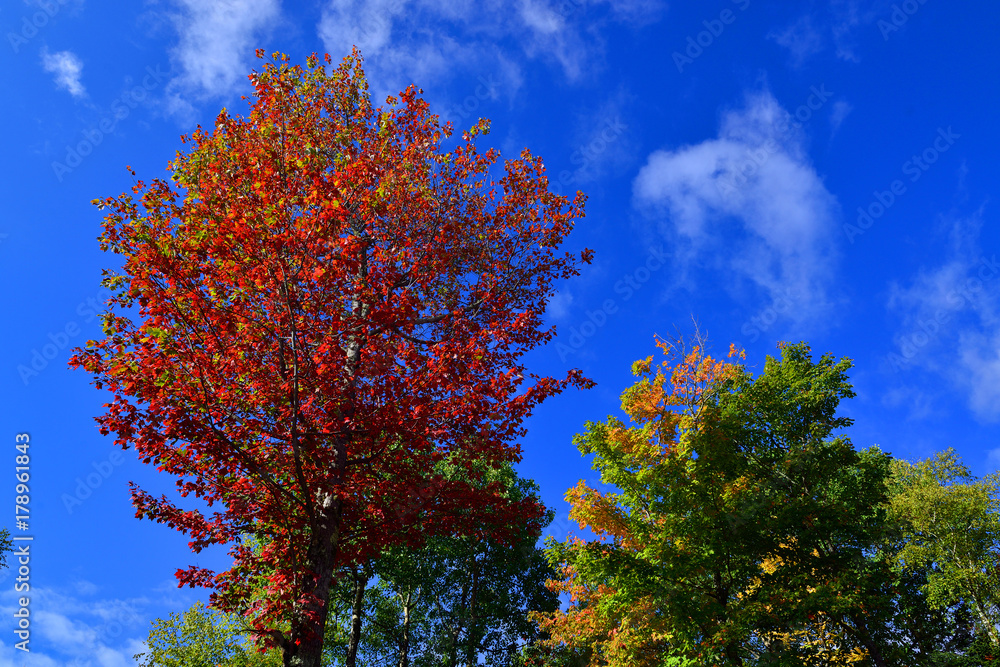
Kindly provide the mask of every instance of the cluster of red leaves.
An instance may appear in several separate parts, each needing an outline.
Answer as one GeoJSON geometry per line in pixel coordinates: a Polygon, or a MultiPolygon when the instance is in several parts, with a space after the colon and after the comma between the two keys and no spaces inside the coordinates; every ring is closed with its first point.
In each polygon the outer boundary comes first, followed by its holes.
{"type": "Polygon", "coordinates": [[[498,154],[477,152],[473,137],[489,129],[483,120],[446,152],[451,125],[441,125],[413,87],[376,109],[370,102],[358,52],[333,69],[313,55],[303,69],[280,57],[252,77],[256,99],[247,118],[220,113],[213,128],[185,138],[192,148],[170,163],[171,180],[137,181],[133,193],[94,202],[107,210],[101,246],[123,257],[123,268],[104,280],[114,291],[105,320],[105,338],[76,351],[70,364],[87,369],[114,396],[98,423],[122,445],[176,478],[179,493],[222,508],[211,515],[132,488],[137,514],[187,532],[195,552],[214,544],[232,544],[233,569],[220,574],[193,567],[177,572],[181,583],[216,588],[215,605],[227,610],[251,610],[260,633],[273,635],[288,622],[318,628],[325,612],[322,589],[331,569],[365,560],[385,547],[436,533],[470,534],[514,514],[541,515],[541,507],[503,501],[494,488],[476,489],[459,476],[433,476],[443,461],[460,470],[517,460],[523,421],[539,402],[570,385],[589,385],[577,371],[560,380],[528,374],[518,357],[552,337],[541,320],[555,280],[575,275],[591,251],[575,256],[555,251],[584,212],[582,193],[573,201],[550,192],[542,161],[526,152],[505,163],[505,176],[495,183],[489,174],[498,154]],[[268,545],[258,554],[242,543],[250,535],[268,545]],[[267,588],[254,594],[251,583],[263,577],[267,588]]]}

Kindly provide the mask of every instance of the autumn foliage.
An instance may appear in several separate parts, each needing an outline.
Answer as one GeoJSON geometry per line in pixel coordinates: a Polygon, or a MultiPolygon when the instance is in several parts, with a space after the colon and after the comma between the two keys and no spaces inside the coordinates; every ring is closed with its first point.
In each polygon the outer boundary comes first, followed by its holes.
{"type": "Polygon", "coordinates": [[[107,212],[99,242],[121,262],[102,281],[113,293],[103,320],[104,338],[75,351],[71,361],[111,395],[98,422],[101,432],[175,480],[176,492],[157,495],[132,484],[135,514],[186,533],[193,551],[228,546],[233,566],[221,573],[194,566],[176,571],[180,583],[212,590],[212,613],[197,609],[153,628],[150,659],[209,660],[234,667],[280,661],[287,667],[318,667],[331,661],[427,666],[598,667],[981,665],[996,662],[1000,610],[1000,476],[976,480],[952,451],[916,465],[894,460],[876,447],[858,452],[844,433],[853,421],[838,414],[840,400],[853,397],[849,360],[814,354],[806,344],[784,344],[755,376],[736,347],[723,359],[711,357],[703,345],[657,339],[662,362],[650,356],[631,367],[637,381],[621,395],[621,415],[588,423],[573,442],[600,475],[600,484],[581,482],[566,493],[571,518],[585,532],[539,549],[534,541],[549,517],[532,484],[515,476],[525,420],[539,403],[570,386],[592,386],[577,370],[558,378],[530,374],[521,357],[553,337],[543,318],[557,281],[575,276],[592,255],[558,250],[585,211],[582,192],[571,199],[551,192],[542,160],[527,151],[498,165],[499,153],[475,146],[490,125],[484,120],[454,138],[413,87],[375,107],[356,51],[337,66],[313,55],[302,68],[277,55],[250,78],[255,90],[247,116],[222,111],[211,128],[195,131],[168,167],[169,179],[137,180],[130,193],[94,201],[107,212]]]}
{"type": "Polygon", "coordinates": [[[826,356],[813,362],[805,345],[784,345],[781,360],[768,359],[764,372],[755,379],[740,363],[743,353],[731,347],[728,360],[712,359],[700,344],[690,349],[659,340],[665,360],[654,368],[652,356],[632,366],[638,382],[623,393],[621,405],[628,422],[613,416],[601,423],[589,422],[575,443],[584,455],[592,454],[603,488],[581,483],[567,493],[571,517],[596,537],[588,542],[578,537],[548,544],[551,561],[561,569],[562,579],[549,583],[553,590],[570,595],[569,608],[533,616],[549,635],[548,648],[568,651],[589,667],[659,667],[663,665],[848,664],[867,657],[882,665],[866,621],[881,602],[873,595],[886,569],[865,559],[864,545],[873,545],[885,496],[886,457],[875,451],[858,454],[846,439],[831,434],[851,422],[834,414],[840,397],[853,395],[844,373],[851,362],[826,356]]]}
{"type": "Polygon", "coordinates": [[[436,476],[437,467],[500,466],[518,459],[522,422],[539,402],[570,385],[588,384],[576,371],[561,379],[530,375],[518,357],[552,337],[541,320],[556,279],[572,277],[590,252],[577,256],[556,251],[583,212],[583,195],[572,201],[549,191],[543,162],[526,151],[506,163],[500,180],[490,178],[498,153],[477,151],[474,138],[489,131],[484,120],[454,141],[413,87],[378,108],[370,102],[358,53],[334,68],[311,56],[306,67],[290,66],[282,57],[251,77],[256,93],[248,117],[220,113],[213,127],[184,138],[190,147],[169,164],[170,180],[137,181],[131,193],[94,202],[108,211],[100,242],[123,260],[120,271],[108,271],[104,284],[114,290],[104,322],[105,338],[76,351],[71,364],[86,369],[111,396],[99,429],[176,479],[179,497],[194,496],[215,512],[185,508],[133,486],[135,513],[188,533],[195,553],[211,545],[229,544],[235,565],[221,574],[195,567],[177,571],[181,584],[210,587],[216,607],[245,614],[261,637],[284,650],[286,664],[318,665],[332,573],[394,545],[418,545],[429,534],[472,535],[513,515],[542,516],[535,501],[508,502],[491,486],[477,487],[458,475],[436,476]],[[249,535],[267,546],[257,555],[243,541],[249,535]],[[264,578],[264,594],[250,597],[251,584],[264,578]]]}

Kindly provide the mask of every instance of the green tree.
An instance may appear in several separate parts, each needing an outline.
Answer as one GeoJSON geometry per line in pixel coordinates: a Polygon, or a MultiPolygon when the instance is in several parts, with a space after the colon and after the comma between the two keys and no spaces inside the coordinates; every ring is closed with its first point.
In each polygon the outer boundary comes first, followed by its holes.
{"type": "Polygon", "coordinates": [[[994,647],[1000,646],[997,625],[1000,621],[1000,573],[997,568],[1000,555],[1000,496],[1000,475],[992,474],[977,481],[952,448],[914,464],[898,460],[893,463],[893,495],[891,503],[892,516],[902,527],[901,546],[896,554],[899,565],[906,570],[922,572],[926,579],[921,588],[931,609],[944,609],[961,601],[966,604],[973,614],[977,631],[994,647]]]}
{"type": "Polygon", "coordinates": [[[581,484],[567,494],[573,518],[600,538],[586,543],[578,538],[550,544],[549,554],[565,575],[557,589],[574,595],[568,610],[534,616],[552,636],[550,644],[589,653],[586,664],[631,667],[673,665],[800,665],[808,644],[761,640],[769,633],[786,632],[826,619],[838,628],[844,653],[860,648],[872,665],[888,665],[872,623],[886,602],[880,594],[889,569],[866,556],[880,540],[887,499],[888,456],[875,449],[858,453],[847,438],[836,434],[852,421],[836,415],[840,400],[854,396],[847,374],[852,362],[826,355],[814,361],[806,344],[782,346],[780,359],[768,358],[762,373],[755,378],[738,363],[713,360],[698,346],[688,352],[678,345],[659,341],[668,358],[654,371],[651,357],[633,365],[639,381],[621,396],[628,422],[613,416],[602,422],[590,422],[575,442],[583,455],[592,455],[605,490],[581,484]]]}
{"type": "Polygon", "coordinates": [[[887,629],[900,664],[919,665],[930,667],[954,667],[979,665],[973,659],[973,649],[972,616],[967,604],[961,600],[944,607],[934,607],[930,605],[924,592],[928,574],[926,570],[904,569],[898,571],[893,584],[893,607],[887,629]]]}
{"type": "MultiPolygon", "coordinates": [[[[370,566],[374,583],[365,593],[358,665],[387,664],[388,655],[398,667],[454,667],[484,664],[499,667],[513,664],[523,645],[534,643],[539,630],[527,617],[529,611],[538,609],[555,610],[558,598],[546,589],[545,582],[556,575],[537,543],[543,527],[552,519],[551,511],[543,521],[529,517],[513,517],[507,531],[510,536],[503,539],[491,530],[477,537],[431,537],[419,547],[386,549],[370,566]]],[[[538,498],[536,483],[518,477],[509,465],[497,472],[485,469],[477,484],[502,486],[502,495],[514,502],[538,498]]],[[[341,600],[356,591],[342,591],[341,600]]]]}
{"type": "Polygon", "coordinates": [[[4,568],[8,567],[5,556],[13,550],[13,543],[8,528],[0,529],[0,567],[4,568]]]}
{"type": "Polygon", "coordinates": [[[260,653],[247,638],[237,616],[217,612],[207,609],[199,602],[181,614],[173,613],[166,619],[155,620],[147,641],[147,652],[133,656],[141,667],[279,667],[282,663],[280,650],[272,649],[265,653],[260,653]]]}

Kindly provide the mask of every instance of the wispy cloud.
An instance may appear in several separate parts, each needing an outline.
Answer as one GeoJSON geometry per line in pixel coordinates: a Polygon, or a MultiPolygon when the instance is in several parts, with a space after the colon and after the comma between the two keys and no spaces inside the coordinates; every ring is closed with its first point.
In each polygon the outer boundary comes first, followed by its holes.
{"type": "Polygon", "coordinates": [[[867,3],[868,7],[863,11],[860,0],[830,0],[814,4],[812,9],[787,25],[773,29],[767,37],[788,50],[794,65],[801,66],[806,61],[832,47],[836,58],[852,62],[860,62],[860,57],[857,53],[855,36],[859,29],[874,22],[877,15],[877,6],[884,4],[883,0],[867,3]]]}
{"type": "Polygon", "coordinates": [[[992,467],[994,471],[1000,470],[1000,448],[995,448],[987,451],[987,464],[992,467]]]}
{"type": "MultiPolygon", "coordinates": [[[[144,598],[127,600],[98,598],[91,594],[93,586],[84,582],[82,588],[86,592],[80,597],[48,588],[32,588],[30,611],[33,631],[30,644],[32,660],[30,664],[45,667],[63,665],[106,667],[130,667],[135,665],[134,655],[143,651],[145,635],[148,631],[150,601],[144,598]]],[[[25,654],[13,646],[13,641],[5,639],[0,645],[0,664],[9,665],[21,664],[25,654]]],[[[0,613],[10,619],[17,608],[18,594],[11,588],[0,596],[0,613]]]]}
{"type": "Polygon", "coordinates": [[[859,62],[861,57],[857,55],[856,49],[855,34],[860,27],[873,23],[875,15],[871,7],[865,12],[861,11],[860,0],[832,0],[829,7],[828,21],[836,56],[844,61],[859,62]]]}
{"type": "Polygon", "coordinates": [[[171,18],[179,36],[178,45],[170,52],[175,66],[181,73],[167,86],[171,110],[181,112],[190,108],[191,101],[232,95],[250,72],[255,50],[260,44],[259,40],[273,27],[280,16],[280,0],[174,0],[178,10],[171,18]]]}
{"type": "Polygon", "coordinates": [[[74,97],[80,98],[86,96],[86,90],[80,80],[82,75],[83,63],[80,58],[70,51],[63,51],[51,53],[44,47],[41,53],[44,71],[54,74],[55,81],[58,87],[65,89],[74,97]]]}
{"type": "Polygon", "coordinates": [[[882,396],[881,402],[884,407],[899,409],[905,408],[907,412],[907,419],[918,421],[933,417],[940,417],[944,414],[936,405],[935,398],[918,387],[908,385],[904,385],[890,390],[882,396]]]}
{"type": "Polygon", "coordinates": [[[610,22],[636,27],[657,18],[663,6],[658,0],[633,0],[619,3],[608,0],[572,0],[564,3],[551,0],[486,0],[474,3],[456,3],[449,0],[327,0],[317,29],[326,49],[337,58],[348,54],[353,46],[358,46],[372,71],[384,82],[386,92],[395,92],[414,82],[427,89],[473,74],[497,76],[502,94],[512,98],[521,82],[523,68],[530,60],[547,60],[558,66],[569,80],[575,80],[601,61],[603,50],[599,27],[610,22]]]}
{"type": "Polygon", "coordinates": [[[846,118],[853,110],[853,106],[845,100],[839,100],[834,103],[830,114],[831,136],[837,133],[846,118]]]}
{"type": "Polygon", "coordinates": [[[599,65],[604,51],[604,44],[599,27],[604,23],[613,22],[639,27],[656,20],[662,13],[664,5],[654,0],[520,0],[517,20],[511,21],[512,36],[519,40],[528,56],[546,58],[558,63],[569,80],[580,80],[587,70],[599,65]]]}
{"type": "Polygon", "coordinates": [[[698,144],[653,152],[635,180],[633,188],[636,204],[662,221],[661,229],[673,238],[687,270],[704,265],[743,277],[765,290],[772,301],[780,296],[792,301],[796,318],[801,322],[827,309],[827,287],[833,271],[833,243],[838,203],[808,160],[803,133],[791,124],[792,119],[767,90],[748,95],[745,107],[724,113],[718,136],[698,144]]]}
{"type": "Polygon", "coordinates": [[[570,308],[574,300],[572,293],[565,289],[560,291],[556,292],[550,300],[546,309],[550,317],[557,320],[562,320],[569,314],[570,308]]]}
{"type": "Polygon", "coordinates": [[[771,31],[767,36],[779,45],[788,49],[794,65],[800,66],[810,57],[820,52],[824,48],[825,40],[823,35],[819,33],[813,24],[813,18],[809,15],[805,15],[792,24],[781,29],[771,31]]]}
{"type": "Polygon", "coordinates": [[[1000,331],[994,325],[989,332],[979,331],[968,331],[959,338],[960,367],[968,373],[962,379],[969,397],[970,408],[981,418],[990,421],[1000,420],[1000,331]]]}
{"type": "Polygon", "coordinates": [[[920,270],[906,285],[895,283],[890,286],[888,307],[899,319],[899,328],[895,337],[895,351],[887,357],[888,367],[897,371],[918,368],[945,378],[962,391],[972,412],[985,421],[1000,421],[1000,264],[997,253],[980,249],[978,239],[986,208],[982,207],[971,216],[951,216],[948,242],[943,245],[945,253],[940,264],[920,270]]]}
{"type": "Polygon", "coordinates": [[[629,123],[624,122],[634,107],[635,97],[624,86],[620,88],[591,110],[580,113],[575,122],[572,142],[574,148],[569,158],[569,172],[560,167],[555,169],[552,177],[555,183],[566,192],[574,192],[580,185],[598,180],[609,171],[623,172],[625,168],[631,169],[635,161],[633,135],[629,123]]]}

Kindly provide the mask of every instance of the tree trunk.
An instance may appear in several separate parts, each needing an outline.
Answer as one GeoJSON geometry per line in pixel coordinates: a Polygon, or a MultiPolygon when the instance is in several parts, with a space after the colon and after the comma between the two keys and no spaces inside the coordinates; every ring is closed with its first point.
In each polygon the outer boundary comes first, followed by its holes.
{"type": "Polygon", "coordinates": [[[479,640],[476,630],[476,608],[479,579],[478,562],[474,553],[471,559],[470,576],[471,574],[471,588],[467,628],[468,627],[465,656],[466,667],[475,667],[478,663],[478,648],[479,640]]]}
{"type": "Polygon", "coordinates": [[[728,643],[725,648],[725,654],[731,665],[738,667],[742,667],[744,661],[741,652],[741,643],[733,641],[728,643]]]}
{"type": "Polygon", "coordinates": [[[347,652],[345,667],[356,667],[356,659],[360,638],[362,620],[364,609],[364,596],[370,576],[366,569],[355,566],[352,572],[354,583],[352,609],[351,630],[347,652]]]}
{"type": "Polygon", "coordinates": [[[876,667],[889,667],[881,651],[881,648],[871,635],[869,630],[863,613],[855,613],[850,616],[856,630],[856,636],[866,650],[872,663],[876,667]]]}
{"type": "MultiPolygon", "coordinates": [[[[307,570],[315,574],[311,589],[306,591],[314,599],[297,607],[299,612],[293,621],[287,640],[282,642],[284,667],[322,667],[322,654],[326,621],[328,616],[330,588],[339,544],[342,507],[340,501],[327,491],[318,493],[306,563],[307,570]]],[[[356,372],[364,339],[360,334],[352,333],[347,336],[345,367],[347,375],[346,393],[349,400],[343,415],[351,420],[354,416],[356,395],[356,372]]],[[[360,264],[357,275],[358,285],[351,299],[350,312],[364,319],[370,307],[359,299],[358,293],[367,279],[368,270],[367,253],[371,243],[369,239],[362,248],[360,264]]],[[[347,466],[347,451],[351,438],[350,434],[336,441],[337,461],[335,473],[341,478],[347,466]]],[[[366,237],[364,223],[352,214],[351,229],[353,234],[361,238],[366,237]]],[[[303,477],[296,450],[296,464],[300,487],[308,502],[311,492],[303,477]]],[[[298,367],[293,368],[293,405],[298,406],[298,367]]],[[[292,340],[293,362],[297,353],[298,343],[293,327],[292,340]]],[[[296,425],[293,420],[292,431],[293,449],[296,442],[296,425]]]]}
{"type": "Polygon", "coordinates": [[[457,611],[453,608],[452,613],[451,644],[448,658],[447,667],[457,667],[458,663],[459,641],[463,625],[462,621],[464,617],[467,604],[468,587],[467,582],[463,582],[461,597],[461,603],[457,611]]]}
{"type": "Polygon", "coordinates": [[[978,622],[977,632],[981,629],[987,636],[990,642],[994,646],[1000,646],[1000,636],[992,620],[989,616],[978,592],[974,591],[971,597],[973,602],[972,606],[978,622]]]}
{"type": "Polygon", "coordinates": [[[410,617],[412,590],[407,590],[406,596],[399,595],[402,604],[403,614],[402,632],[401,632],[399,648],[399,667],[409,667],[409,644],[410,636],[409,632],[410,628],[410,617]]]}
{"type": "Polygon", "coordinates": [[[314,573],[312,584],[306,591],[314,599],[297,607],[298,611],[285,640],[282,644],[284,667],[321,667],[326,620],[328,615],[330,590],[339,543],[341,515],[341,505],[332,495],[326,494],[316,509],[316,519],[311,534],[310,544],[307,553],[307,569],[314,573]]]}
{"type": "MultiPolygon", "coordinates": [[[[723,617],[728,616],[729,588],[728,584],[724,582],[723,577],[721,572],[717,571],[714,574],[714,597],[719,604],[723,607],[723,617]]],[[[724,650],[726,656],[730,663],[736,667],[742,667],[744,661],[741,652],[742,642],[733,639],[727,643],[724,650]]]]}

